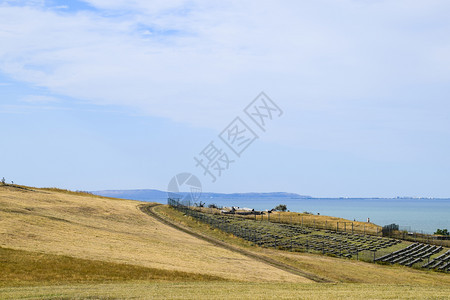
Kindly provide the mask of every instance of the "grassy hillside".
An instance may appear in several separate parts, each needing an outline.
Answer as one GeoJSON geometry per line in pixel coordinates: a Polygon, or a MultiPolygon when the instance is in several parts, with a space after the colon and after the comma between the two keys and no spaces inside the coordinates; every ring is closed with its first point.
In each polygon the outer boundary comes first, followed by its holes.
{"type": "MultiPolygon", "coordinates": [[[[313,228],[317,228],[331,230],[336,230],[350,232],[378,235],[381,234],[382,227],[372,223],[353,221],[342,218],[323,215],[314,215],[309,213],[287,212],[275,211],[270,214],[258,215],[242,215],[239,217],[250,219],[265,221],[269,220],[272,222],[277,222],[289,224],[301,224],[313,228]]],[[[195,208],[201,211],[211,213],[220,214],[220,209],[205,208],[195,208]]]]}
{"type": "Polygon", "coordinates": [[[107,198],[81,193],[51,189],[40,189],[24,187],[0,186],[0,299],[35,298],[55,299],[70,298],[167,298],[213,299],[229,297],[248,299],[253,298],[280,298],[337,299],[362,299],[398,298],[411,299],[426,298],[447,299],[450,292],[450,276],[446,274],[422,271],[396,266],[385,266],[306,253],[293,253],[271,249],[258,248],[245,241],[207,226],[185,216],[181,213],[166,206],[158,206],[155,210],[158,214],[191,230],[221,241],[232,246],[300,269],[335,282],[335,284],[314,283],[310,280],[229,249],[221,247],[171,227],[144,213],[138,208],[143,202],[107,198]]]}
{"type": "Polygon", "coordinates": [[[142,283],[67,285],[21,288],[0,288],[0,294],[9,299],[31,298],[36,299],[147,299],[272,299],[352,299],[368,299],[448,299],[449,289],[438,286],[407,286],[363,284],[298,284],[286,283],[282,284],[272,283],[262,284],[258,283],[222,282],[196,282],[192,283],[142,283]]]}
{"type": "Polygon", "coordinates": [[[216,229],[212,229],[207,225],[190,218],[184,217],[182,213],[167,206],[158,206],[155,211],[168,218],[190,228],[243,248],[248,249],[266,256],[283,262],[332,281],[350,283],[395,284],[424,285],[435,285],[450,286],[450,275],[431,271],[418,270],[398,265],[382,265],[314,254],[283,251],[266,248],[255,247],[249,242],[216,229]]]}
{"type": "Polygon", "coordinates": [[[221,277],[229,280],[252,281],[269,281],[308,282],[308,280],[260,263],[244,256],[197,239],[163,224],[144,214],[137,207],[141,202],[98,197],[86,194],[44,189],[26,189],[0,185],[0,247],[58,255],[64,255],[82,259],[134,265],[143,267],[200,274],[221,277]]]}
{"type": "Polygon", "coordinates": [[[174,271],[123,264],[111,263],[110,262],[81,259],[68,256],[56,255],[4,248],[0,248],[0,286],[29,286],[47,284],[53,284],[96,283],[132,281],[212,281],[210,280],[224,281],[225,279],[218,277],[185,272],[174,271]]]}

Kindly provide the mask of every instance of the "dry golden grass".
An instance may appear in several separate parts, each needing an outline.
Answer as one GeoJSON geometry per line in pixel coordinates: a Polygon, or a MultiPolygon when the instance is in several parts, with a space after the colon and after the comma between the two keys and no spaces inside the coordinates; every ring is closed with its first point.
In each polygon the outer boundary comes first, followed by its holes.
{"type": "Polygon", "coordinates": [[[99,282],[103,283],[112,281],[116,282],[131,281],[206,281],[217,280],[224,281],[224,278],[185,272],[173,271],[130,265],[81,259],[68,256],[56,255],[3,248],[0,247],[0,286],[19,286],[42,285],[95,282],[99,282]]]}
{"type": "Polygon", "coordinates": [[[417,270],[412,268],[396,265],[382,265],[358,261],[304,253],[295,253],[276,251],[271,251],[270,257],[276,257],[286,263],[318,275],[338,282],[355,283],[362,283],[412,285],[429,285],[450,286],[450,275],[443,273],[431,271],[417,270]]]}
{"type": "Polygon", "coordinates": [[[192,283],[145,283],[72,285],[17,288],[0,288],[0,295],[7,299],[31,298],[36,299],[275,299],[372,299],[449,299],[450,287],[400,286],[394,285],[356,284],[308,284],[268,283],[264,284],[254,283],[218,282],[194,282],[192,283]]]}
{"type": "Polygon", "coordinates": [[[305,253],[295,253],[255,247],[247,242],[186,217],[181,213],[165,206],[159,206],[155,210],[195,230],[255,253],[269,257],[341,283],[337,284],[313,284],[301,277],[293,275],[237,253],[223,249],[167,226],[144,214],[137,207],[142,202],[106,198],[64,191],[0,186],[0,298],[11,299],[27,298],[40,299],[131,298],[214,299],[233,298],[248,299],[291,298],[300,299],[447,299],[450,292],[450,275],[441,273],[420,271],[409,268],[386,266],[305,253]],[[229,281],[217,281],[215,275],[229,281]],[[177,282],[161,282],[169,279],[177,282]]]}
{"type": "MultiPolygon", "coordinates": [[[[348,232],[361,233],[376,235],[381,235],[381,231],[382,227],[372,223],[353,221],[342,218],[322,215],[315,215],[306,213],[290,212],[281,212],[275,211],[270,214],[258,215],[235,215],[237,216],[249,219],[253,219],[265,221],[269,220],[272,222],[277,222],[295,224],[301,224],[308,227],[323,229],[344,231],[348,232]]],[[[213,213],[218,214],[221,210],[208,208],[195,208],[207,213],[213,213]]]]}
{"type": "Polygon", "coordinates": [[[213,245],[172,228],[159,222],[140,211],[137,207],[142,202],[107,198],[55,190],[35,189],[29,188],[25,189],[6,186],[0,186],[0,247],[67,256],[83,259],[102,261],[175,271],[197,273],[225,278],[229,280],[275,282],[309,282],[309,280],[261,263],[245,256],[213,245]]]}
{"type": "Polygon", "coordinates": [[[212,229],[207,225],[187,217],[183,217],[182,213],[167,206],[159,206],[154,210],[182,224],[198,231],[243,248],[247,250],[251,249],[258,253],[296,267],[319,276],[336,282],[355,283],[390,284],[431,285],[450,286],[450,275],[448,274],[431,271],[417,270],[411,268],[400,266],[382,265],[353,260],[306,253],[290,252],[251,246],[251,243],[216,229],[212,229]]]}

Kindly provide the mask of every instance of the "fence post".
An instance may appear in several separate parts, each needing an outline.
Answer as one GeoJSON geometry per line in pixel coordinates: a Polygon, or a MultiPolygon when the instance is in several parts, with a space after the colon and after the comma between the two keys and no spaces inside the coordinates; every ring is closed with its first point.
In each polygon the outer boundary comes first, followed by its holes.
{"type": "Polygon", "coordinates": [[[354,232],[353,225],[353,221],[352,224],[352,235],[354,232]]]}

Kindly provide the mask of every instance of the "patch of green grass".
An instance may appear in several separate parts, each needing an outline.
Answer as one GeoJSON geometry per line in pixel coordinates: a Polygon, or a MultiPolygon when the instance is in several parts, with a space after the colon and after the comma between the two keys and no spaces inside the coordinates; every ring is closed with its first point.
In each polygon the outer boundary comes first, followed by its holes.
{"type": "Polygon", "coordinates": [[[130,281],[142,280],[149,281],[198,281],[225,280],[219,277],[186,272],[175,271],[158,269],[132,265],[82,259],[59,255],[54,255],[4,248],[0,247],[0,286],[20,286],[27,285],[60,284],[87,282],[130,281]]]}

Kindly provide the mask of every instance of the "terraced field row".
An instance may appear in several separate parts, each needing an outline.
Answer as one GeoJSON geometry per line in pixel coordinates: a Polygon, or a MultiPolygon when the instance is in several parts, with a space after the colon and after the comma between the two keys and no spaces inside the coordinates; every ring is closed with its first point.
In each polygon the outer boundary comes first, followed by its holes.
{"type": "Polygon", "coordinates": [[[210,214],[172,203],[172,206],[190,216],[221,230],[242,238],[262,247],[271,247],[284,250],[307,252],[318,252],[331,255],[350,258],[354,256],[358,257],[359,253],[363,251],[371,251],[373,252],[393,246],[402,242],[398,240],[389,238],[351,233],[309,228],[298,225],[267,222],[268,221],[258,221],[237,217],[232,215],[210,214]]]}
{"type": "Polygon", "coordinates": [[[446,272],[450,271],[450,251],[438,256],[445,248],[440,246],[418,243],[408,245],[400,240],[392,238],[313,228],[292,224],[275,223],[266,221],[260,221],[228,214],[216,214],[194,209],[181,205],[175,201],[169,204],[185,214],[219,229],[251,242],[255,245],[262,247],[269,247],[282,250],[302,252],[312,252],[346,258],[363,259],[367,261],[395,264],[399,264],[410,267],[433,269],[446,272]]]}
{"type": "Polygon", "coordinates": [[[430,245],[428,244],[414,243],[405,248],[388,254],[378,258],[375,260],[377,261],[394,264],[396,263],[407,266],[419,265],[420,264],[422,268],[432,269],[436,269],[442,271],[450,271],[450,250],[439,256],[435,258],[430,260],[430,256],[431,257],[436,254],[441,252],[444,248],[441,246],[430,245]],[[424,263],[426,259],[429,262],[424,263]]]}

